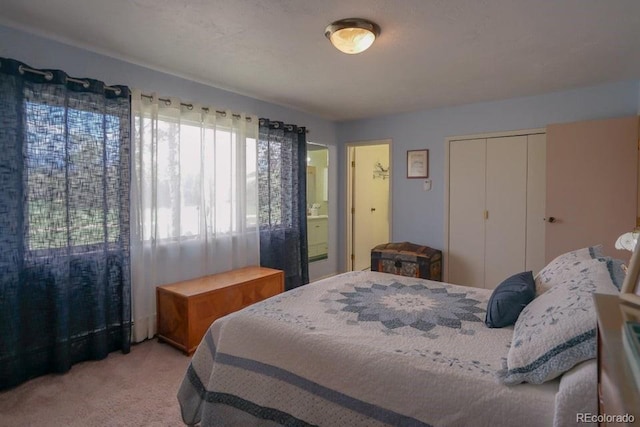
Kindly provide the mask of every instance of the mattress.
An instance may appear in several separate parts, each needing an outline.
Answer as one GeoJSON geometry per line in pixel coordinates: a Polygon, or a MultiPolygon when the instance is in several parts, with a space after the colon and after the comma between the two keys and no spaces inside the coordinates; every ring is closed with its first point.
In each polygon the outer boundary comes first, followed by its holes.
{"type": "Polygon", "coordinates": [[[502,368],[510,346],[513,328],[491,329],[484,325],[485,309],[492,291],[376,272],[365,271],[345,273],[301,287],[253,305],[214,322],[195,353],[178,394],[184,422],[188,424],[218,425],[329,425],[370,426],[384,425],[439,426],[490,425],[549,426],[554,423],[555,399],[560,379],[537,385],[525,384],[506,386],[496,379],[496,372],[502,368]]]}

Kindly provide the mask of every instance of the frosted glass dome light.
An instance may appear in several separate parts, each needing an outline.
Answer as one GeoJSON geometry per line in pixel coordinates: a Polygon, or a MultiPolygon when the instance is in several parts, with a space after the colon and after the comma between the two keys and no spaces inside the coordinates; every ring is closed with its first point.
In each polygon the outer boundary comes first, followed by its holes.
{"type": "Polygon", "coordinates": [[[363,52],[371,46],[380,33],[380,27],[376,24],[370,21],[359,18],[349,18],[334,22],[325,28],[325,35],[337,49],[346,54],[355,54],[363,52]]]}

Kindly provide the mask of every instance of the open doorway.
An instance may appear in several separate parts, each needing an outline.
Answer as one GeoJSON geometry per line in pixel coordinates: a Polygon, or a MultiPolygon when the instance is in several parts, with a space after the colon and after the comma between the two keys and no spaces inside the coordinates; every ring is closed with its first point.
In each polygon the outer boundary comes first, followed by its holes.
{"type": "Polygon", "coordinates": [[[375,140],[377,141],[356,142],[347,144],[347,226],[347,270],[352,271],[370,269],[370,250],[377,245],[389,242],[391,234],[391,172],[390,168],[391,160],[390,140],[375,140]]]}
{"type": "Polygon", "coordinates": [[[335,221],[335,219],[329,217],[328,192],[329,148],[326,146],[311,142],[307,142],[307,186],[306,190],[307,198],[307,222],[308,244],[308,253],[309,263],[328,259],[329,224],[331,220],[335,221]]]}

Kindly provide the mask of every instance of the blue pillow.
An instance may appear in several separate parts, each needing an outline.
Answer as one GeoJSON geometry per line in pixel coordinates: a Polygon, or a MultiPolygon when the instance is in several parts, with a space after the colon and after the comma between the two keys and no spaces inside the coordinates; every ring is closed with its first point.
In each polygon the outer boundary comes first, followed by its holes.
{"type": "Polygon", "coordinates": [[[535,284],[532,272],[528,271],[513,275],[502,282],[493,292],[489,300],[486,313],[485,324],[490,328],[499,328],[512,325],[516,322],[520,313],[535,297],[535,284]]]}

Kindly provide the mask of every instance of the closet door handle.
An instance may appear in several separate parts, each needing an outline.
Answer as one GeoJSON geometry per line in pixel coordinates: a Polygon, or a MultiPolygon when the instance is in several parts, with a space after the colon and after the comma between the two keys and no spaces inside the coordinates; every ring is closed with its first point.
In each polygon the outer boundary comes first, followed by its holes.
{"type": "Polygon", "coordinates": [[[547,222],[552,223],[556,222],[556,218],[552,216],[551,217],[545,218],[543,219],[547,222]]]}

